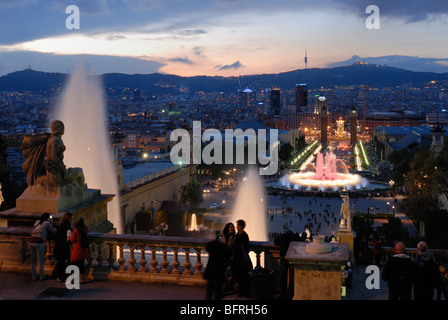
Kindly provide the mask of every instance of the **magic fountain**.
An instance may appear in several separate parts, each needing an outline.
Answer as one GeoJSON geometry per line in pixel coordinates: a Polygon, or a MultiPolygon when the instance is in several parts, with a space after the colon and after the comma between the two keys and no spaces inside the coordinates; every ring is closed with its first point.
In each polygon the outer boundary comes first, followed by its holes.
{"type": "Polygon", "coordinates": [[[309,190],[316,189],[323,191],[356,190],[363,188],[366,188],[369,183],[368,180],[357,174],[350,174],[345,164],[341,159],[337,159],[334,153],[330,151],[326,153],[325,158],[322,152],[317,154],[315,164],[309,163],[301,172],[288,174],[279,179],[282,186],[288,188],[309,190]]]}

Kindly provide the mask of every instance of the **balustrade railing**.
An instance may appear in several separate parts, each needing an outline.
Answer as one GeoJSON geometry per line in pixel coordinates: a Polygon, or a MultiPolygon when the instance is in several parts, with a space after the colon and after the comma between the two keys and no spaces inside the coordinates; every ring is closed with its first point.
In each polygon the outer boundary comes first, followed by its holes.
{"type": "MultiPolygon", "coordinates": [[[[111,279],[125,281],[154,282],[171,283],[185,285],[204,285],[205,281],[202,276],[208,261],[208,255],[205,248],[210,239],[178,237],[138,235],[94,234],[90,233],[88,237],[90,242],[89,253],[85,270],[87,277],[102,280],[111,279]]],[[[0,259],[4,264],[1,269],[9,271],[20,271],[25,272],[29,271],[29,255],[27,243],[30,234],[29,229],[7,228],[0,228],[0,259]],[[2,243],[15,243],[17,259],[11,258],[11,250],[14,251],[14,245],[8,247],[8,253],[2,256],[2,243]]],[[[279,248],[270,242],[258,242],[252,241],[249,250],[255,252],[254,267],[264,266],[277,270],[279,262],[279,248]]],[[[55,264],[53,257],[54,241],[46,241],[45,269],[47,274],[51,274],[55,264]]]]}
{"type": "MultiPolygon", "coordinates": [[[[428,253],[429,252],[434,255],[436,262],[440,265],[448,265],[448,250],[434,249],[428,249],[428,253]]],[[[393,255],[393,247],[382,247],[382,251],[381,262],[382,264],[386,263],[389,258],[393,255]]],[[[367,253],[368,254],[367,258],[368,264],[374,264],[374,250],[373,246],[369,246],[367,253]]],[[[406,248],[406,254],[409,255],[413,260],[417,256],[418,252],[417,248],[406,248]]],[[[360,252],[360,256],[362,259],[362,252],[360,252]]]]}

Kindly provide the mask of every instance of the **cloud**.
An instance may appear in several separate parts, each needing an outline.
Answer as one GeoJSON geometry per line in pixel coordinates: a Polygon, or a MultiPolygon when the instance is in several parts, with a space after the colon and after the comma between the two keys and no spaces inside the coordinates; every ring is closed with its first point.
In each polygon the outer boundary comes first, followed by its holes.
{"type": "Polygon", "coordinates": [[[141,73],[155,73],[165,65],[149,57],[140,57],[136,58],[107,56],[103,55],[60,55],[49,53],[45,53],[22,51],[16,51],[14,52],[0,52],[0,76],[9,73],[27,68],[29,64],[33,70],[49,72],[56,72],[69,73],[73,67],[82,61],[86,64],[90,65],[93,73],[97,74],[112,73],[123,73],[128,74],[141,73]]]}
{"type": "Polygon", "coordinates": [[[199,47],[195,47],[193,48],[193,52],[196,56],[200,57],[204,57],[204,53],[203,55],[205,48],[203,47],[201,47],[197,46],[199,47]]]}
{"type": "Polygon", "coordinates": [[[184,36],[191,36],[203,34],[207,33],[208,32],[202,29],[184,29],[186,30],[181,30],[174,32],[177,34],[184,36]]]}
{"type": "Polygon", "coordinates": [[[70,5],[75,5],[79,7],[80,13],[81,15],[86,14],[84,15],[94,16],[107,14],[111,13],[111,9],[109,5],[110,0],[77,0],[65,1],[53,0],[49,1],[45,4],[48,9],[56,12],[65,13],[66,7],[70,5]]]}
{"type": "Polygon", "coordinates": [[[218,67],[220,71],[224,70],[237,69],[241,68],[244,66],[239,62],[241,61],[237,61],[233,63],[233,64],[221,66],[216,66],[217,69],[218,67]]]}
{"type": "Polygon", "coordinates": [[[18,8],[16,7],[23,8],[32,5],[37,5],[39,1],[35,0],[24,0],[20,1],[14,0],[0,0],[0,8],[18,8]]]}
{"type": "Polygon", "coordinates": [[[180,57],[176,58],[169,59],[166,61],[173,62],[177,62],[191,65],[192,63],[193,65],[193,62],[187,58],[185,57],[181,58],[183,57],[180,57]]]}

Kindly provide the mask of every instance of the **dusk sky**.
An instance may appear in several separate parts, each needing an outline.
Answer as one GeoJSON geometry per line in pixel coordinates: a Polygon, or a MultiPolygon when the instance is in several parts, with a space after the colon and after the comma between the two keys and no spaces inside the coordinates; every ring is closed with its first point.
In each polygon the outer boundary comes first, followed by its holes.
{"type": "Polygon", "coordinates": [[[375,57],[391,55],[401,55],[433,59],[436,64],[448,67],[448,1],[394,0],[318,0],[148,0],[82,0],[76,1],[0,0],[0,75],[27,68],[30,63],[32,69],[51,72],[69,72],[81,59],[97,74],[113,72],[131,73],[148,73],[159,72],[186,76],[203,75],[234,76],[252,74],[284,72],[304,68],[305,48],[308,53],[308,68],[325,67],[333,63],[346,60],[355,55],[362,57],[375,57]],[[65,12],[68,5],[78,5],[80,12],[80,30],[68,30],[65,23],[70,14],[65,12]],[[367,30],[365,23],[370,14],[366,13],[368,5],[377,5],[380,10],[380,30],[367,30]]]}

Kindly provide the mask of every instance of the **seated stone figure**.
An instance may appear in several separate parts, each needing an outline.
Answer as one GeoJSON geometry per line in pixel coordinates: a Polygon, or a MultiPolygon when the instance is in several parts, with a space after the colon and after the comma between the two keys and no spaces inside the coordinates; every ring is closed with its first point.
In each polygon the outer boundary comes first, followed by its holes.
{"type": "Polygon", "coordinates": [[[66,168],[63,161],[64,155],[66,148],[61,138],[64,133],[64,125],[61,121],[57,120],[51,124],[52,133],[34,136],[29,135],[25,136],[22,145],[22,151],[26,161],[21,165],[27,176],[27,182],[29,187],[38,186],[48,193],[54,193],[56,188],[61,193],[65,195],[69,195],[82,193],[86,189],[84,176],[82,168],[66,168]]]}

